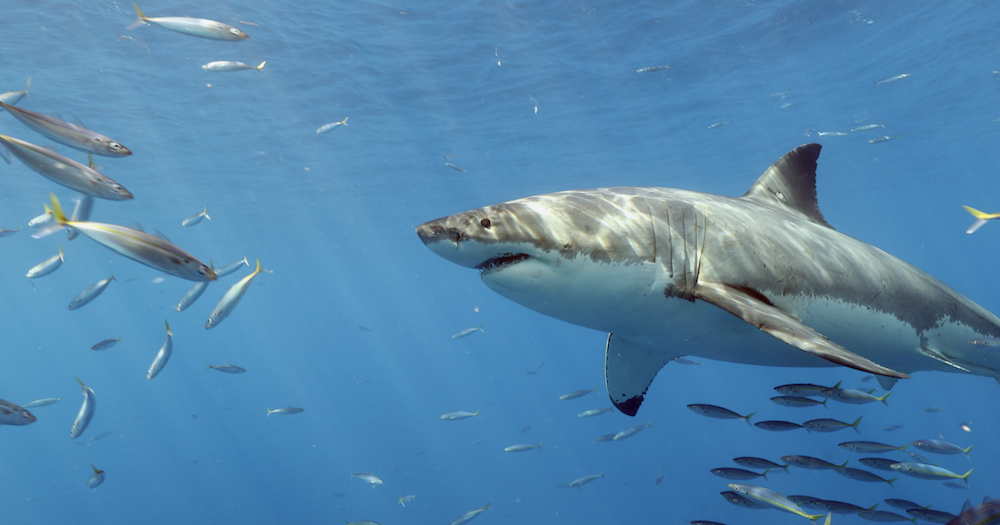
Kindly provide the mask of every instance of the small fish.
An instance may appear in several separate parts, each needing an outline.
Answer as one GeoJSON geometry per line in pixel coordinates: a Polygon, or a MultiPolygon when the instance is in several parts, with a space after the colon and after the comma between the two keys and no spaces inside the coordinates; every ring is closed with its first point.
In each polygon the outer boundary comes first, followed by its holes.
{"type": "Polygon", "coordinates": [[[246,372],[246,369],[235,365],[226,364],[216,365],[212,365],[205,363],[209,370],[217,370],[229,374],[242,374],[246,372]]]}
{"type": "Polygon", "coordinates": [[[559,397],[560,400],[570,400],[582,397],[592,392],[596,392],[599,386],[595,386],[593,389],[585,390],[578,390],[567,393],[560,396],[559,397]]]}
{"type": "Polygon", "coordinates": [[[927,413],[941,413],[946,412],[946,408],[944,407],[927,407],[923,410],[927,413]]]}
{"type": "Polygon", "coordinates": [[[651,428],[652,420],[645,425],[639,425],[630,427],[623,430],[614,435],[613,441],[620,441],[632,436],[646,428],[651,428]]]}
{"type": "Polygon", "coordinates": [[[504,452],[521,452],[528,451],[534,449],[540,449],[542,442],[536,445],[524,444],[514,445],[504,448],[504,452]]]}
{"type": "Polygon", "coordinates": [[[249,267],[249,264],[246,253],[243,259],[225,265],[220,268],[214,270],[216,274],[219,278],[232,274],[242,266],[246,266],[249,267]]]}
{"type": "Polygon", "coordinates": [[[461,525],[468,522],[477,516],[482,512],[489,509],[489,501],[483,508],[470,511],[465,513],[452,521],[449,525],[461,525]]]}
{"type": "Polygon", "coordinates": [[[916,463],[901,463],[903,462],[892,465],[893,470],[910,476],[922,479],[940,480],[959,479],[965,481],[968,485],[968,478],[973,470],[971,469],[963,475],[960,475],[943,468],[928,464],[916,463]]]}
{"type": "Polygon", "coordinates": [[[460,172],[469,173],[469,171],[450,163],[446,163],[443,165],[450,168],[460,172]]]}
{"type": "Polygon", "coordinates": [[[92,346],[90,350],[99,351],[106,350],[113,347],[121,342],[121,336],[119,336],[115,339],[107,339],[100,342],[92,346]]]}
{"type": "Polygon", "coordinates": [[[460,411],[444,414],[438,417],[443,420],[459,420],[473,417],[478,416],[481,410],[477,410],[476,412],[472,412],[460,411]]]}
{"type": "Polygon", "coordinates": [[[903,136],[902,132],[901,134],[894,136],[884,136],[875,138],[868,141],[868,143],[873,144],[885,142],[899,138],[903,136]]]}
{"type": "Polygon", "coordinates": [[[34,218],[28,222],[28,226],[33,228],[37,228],[42,226],[51,222],[53,218],[49,212],[47,212],[34,218]]]}
{"type": "Polygon", "coordinates": [[[245,70],[256,70],[261,71],[267,62],[263,61],[257,66],[255,66],[241,62],[235,61],[213,61],[202,66],[202,70],[217,72],[225,72],[245,70]]]}
{"type": "Polygon", "coordinates": [[[534,114],[538,114],[539,109],[539,105],[536,99],[534,99],[529,93],[529,98],[534,104],[534,114]]]}
{"type": "MultiPolygon", "coordinates": [[[[1000,338],[982,338],[978,339],[973,339],[967,342],[972,346],[994,347],[1000,347],[1000,338]]],[[[1000,218],[1000,213],[996,215],[1000,218]]]]}
{"type": "Polygon", "coordinates": [[[762,458],[754,457],[738,457],[733,459],[734,462],[744,467],[760,469],[769,469],[780,468],[787,472],[789,464],[782,465],[762,458]]]}
{"type": "Polygon", "coordinates": [[[51,225],[32,237],[41,238],[66,226],[72,227],[107,248],[135,261],[174,276],[193,281],[216,280],[216,273],[189,253],[170,243],[159,238],[131,228],[115,225],[92,222],[74,222],[67,219],[56,196],[50,193],[51,207],[45,206],[51,212],[57,224],[51,225]]]}
{"type": "Polygon", "coordinates": [[[105,478],[105,471],[99,469],[95,466],[91,464],[94,474],[87,480],[86,484],[88,488],[96,489],[100,485],[104,482],[105,478]]]}
{"type": "Polygon", "coordinates": [[[128,29],[133,29],[144,23],[152,23],[173,31],[197,37],[219,40],[239,41],[248,38],[247,34],[237,28],[218,22],[210,20],[186,17],[161,17],[151,18],[144,15],[137,5],[133,3],[134,8],[138,17],[137,21],[130,25],[128,29]]]}
{"type": "Polygon", "coordinates": [[[882,428],[883,431],[893,431],[898,430],[903,428],[903,424],[894,424],[896,425],[892,425],[885,427],[882,428]]]}
{"type": "Polygon", "coordinates": [[[316,134],[323,134],[327,133],[336,128],[340,126],[348,126],[347,121],[349,117],[345,117],[342,121],[334,122],[326,124],[320,127],[316,130],[316,134]]]}
{"type": "MultiPolygon", "coordinates": [[[[907,510],[907,513],[916,518],[935,523],[949,524],[957,517],[955,515],[946,512],[919,508],[917,509],[911,509],[907,510]]],[[[976,525],[981,522],[973,522],[968,525],[976,525]]]]}
{"type": "Polygon", "coordinates": [[[805,469],[820,470],[831,470],[838,467],[846,466],[848,462],[846,462],[841,465],[837,465],[815,457],[798,455],[781,456],[782,461],[790,465],[805,469]]]}
{"type": "Polygon", "coordinates": [[[593,417],[607,412],[613,410],[613,408],[599,408],[597,409],[593,409],[582,412],[576,416],[578,417],[593,417]]]}
{"type": "Polygon", "coordinates": [[[911,76],[910,74],[901,74],[896,76],[879,81],[873,81],[875,86],[883,84],[891,83],[896,82],[902,80],[911,76]]]}
{"type": "MultiPolygon", "coordinates": [[[[274,414],[286,414],[290,415],[293,414],[297,414],[302,412],[306,409],[295,407],[286,407],[273,410],[267,408],[267,416],[274,414]]],[[[381,483],[381,481],[378,482],[381,483]]]]}
{"type": "Polygon", "coordinates": [[[497,59],[497,65],[498,67],[502,66],[502,62],[499,56],[497,47],[495,47],[495,56],[497,59]]]}
{"type": "Polygon", "coordinates": [[[121,157],[131,155],[131,151],[120,143],[86,128],[40,113],[16,107],[0,102],[0,108],[6,109],[9,113],[27,127],[48,138],[66,146],[92,154],[113,157],[121,157]]]}
{"type": "Polygon", "coordinates": [[[36,400],[26,404],[20,406],[22,407],[20,408],[40,407],[48,406],[56,403],[60,401],[60,398],[44,398],[42,399],[36,400]]]}
{"type": "Polygon", "coordinates": [[[194,303],[204,292],[206,290],[209,283],[208,281],[203,281],[201,282],[197,282],[189,289],[178,303],[176,307],[176,311],[180,312],[186,309],[194,303]]]}
{"type": "Polygon", "coordinates": [[[885,453],[897,450],[902,451],[910,444],[905,444],[901,446],[894,446],[876,442],[866,441],[850,441],[848,442],[840,443],[838,446],[847,450],[860,453],[885,453]]]}
{"type": "Polygon", "coordinates": [[[367,327],[362,325],[357,325],[358,329],[367,332],[372,333],[376,332],[370,328],[367,327]]]}
{"type": "Polygon", "coordinates": [[[36,418],[33,414],[22,407],[4,400],[0,399],[0,425],[23,426],[35,422],[36,418]]]}
{"type": "Polygon", "coordinates": [[[21,91],[13,92],[7,92],[0,94],[0,102],[5,103],[3,104],[13,105],[20,101],[20,99],[29,93],[30,88],[31,78],[28,76],[25,90],[21,91]]]}
{"type": "Polygon", "coordinates": [[[798,105],[796,103],[792,102],[791,103],[787,103],[783,104],[778,108],[782,109],[787,109],[796,105],[798,105]]]}
{"type": "Polygon", "coordinates": [[[892,392],[887,392],[884,396],[878,397],[863,391],[851,389],[832,388],[822,391],[822,395],[839,402],[849,404],[866,404],[876,401],[880,401],[888,407],[886,400],[892,392]]]}
{"type": "Polygon", "coordinates": [[[795,407],[811,407],[821,405],[826,406],[827,399],[821,402],[806,397],[796,396],[778,396],[770,398],[771,401],[782,406],[795,407]]]}
{"type": "Polygon", "coordinates": [[[870,472],[860,469],[848,467],[838,467],[833,469],[835,472],[853,480],[867,482],[884,482],[888,484],[892,487],[897,478],[889,479],[884,479],[870,472]]]}
{"type": "Polygon", "coordinates": [[[655,484],[658,485],[663,481],[664,477],[664,470],[661,466],[661,468],[655,480],[655,484]]]}
{"type": "Polygon", "coordinates": [[[664,66],[655,66],[645,67],[635,70],[636,73],[647,73],[659,71],[672,68],[669,64],[664,66]]]}
{"type": "Polygon", "coordinates": [[[58,254],[31,268],[26,274],[26,278],[37,278],[48,275],[58,269],[64,261],[64,256],[60,245],[58,254]]]}
{"type": "Polygon", "coordinates": [[[772,97],[779,98],[779,102],[784,100],[788,97],[789,93],[789,92],[785,91],[787,92],[774,93],[770,95],[772,97]]]}
{"type": "Polygon", "coordinates": [[[921,463],[935,465],[934,463],[922,456],[915,452],[910,451],[906,453],[916,462],[921,463]]]}
{"type": "Polygon", "coordinates": [[[11,236],[21,231],[21,227],[17,229],[0,229],[0,238],[11,236]]]}
{"type": "Polygon", "coordinates": [[[885,128],[884,123],[878,124],[870,124],[861,126],[851,129],[852,132],[862,132],[867,131],[878,128],[885,128]]]}
{"type": "Polygon", "coordinates": [[[914,521],[914,518],[907,518],[898,514],[887,511],[873,510],[865,510],[858,513],[857,515],[862,518],[870,521],[881,522],[912,521],[914,521]]]}
{"type": "Polygon", "coordinates": [[[839,382],[832,387],[828,387],[824,386],[806,383],[797,383],[782,385],[773,389],[781,394],[808,397],[822,396],[821,391],[831,388],[837,388],[841,383],[839,382]]]}
{"type": "Polygon", "coordinates": [[[882,458],[863,458],[858,460],[859,462],[869,467],[885,471],[893,471],[891,466],[899,461],[882,458]]]}
{"type": "Polygon", "coordinates": [[[968,457],[973,446],[963,448],[951,443],[940,440],[927,439],[923,440],[917,440],[912,442],[914,447],[927,452],[952,455],[964,453],[968,457]]]}
{"type": "Polygon", "coordinates": [[[758,502],[770,505],[782,510],[802,516],[814,521],[823,517],[822,515],[809,515],[802,511],[798,505],[776,492],[762,487],[733,483],[735,484],[729,484],[729,488],[743,496],[754,500],[758,502]]]}
{"type": "Polygon", "coordinates": [[[803,428],[803,426],[792,422],[776,420],[770,420],[768,421],[763,421],[755,423],[753,425],[764,430],[775,431],[789,431],[803,428]]]}
{"type": "Polygon", "coordinates": [[[822,137],[823,136],[848,136],[849,134],[850,133],[840,132],[821,132],[817,131],[817,135],[822,137]]]}
{"type": "Polygon", "coordinates": [[[700,366],[701,362],[697,362],[683,357],[677,357],[671,360],[679,364],[686,365],[693,365],[700,366]]]}
{"type": "Polygon", "coordinates": [[[929,508],[930,505],[926,506],[922,506],[908,500],[891,498],[884,500],[887,504],[895,508],[900,509],[905,511],[916,508],[929,508]]]}
{"type": "Polygon", "coordinates": [[[401,506],[405,507],[406,505],[405,504],[415,499],[415,495],[407,495],[405,496],[400,496],[398,502],[401,506]]]}
{"type": "Polygon", "coordinates": [[[724,491],[720,493],[726,500],[732,504],[743,508],[761,510],[767,508],[767,507],[749,498],[747,498],[736,492],[732,491],[724,491]]]}
{"type": "Polygon", "coordinates": [[[112,280],[116,280],[112,274],[110,277],[97,282],[86,289],[77,296],[69,303],[68,308],[70,310],[75,310],[80,308],[91,302],[102,293],[112,280]]]}
{"type": "Polygon", "coordinates": [[[211,218],[208,214],[207,210],[207,206],[205,206],[202,212],[192,215],[186,218],[182,222],[182,226],[186,227],[190,227],[196,225],[202,221],[202,219],[206,219],[211,220],[211,218]]]}
{"type": "Polygon", "coordinates": [[[589,475],[581,477],[569,483],[566,487],[580,487],[597,479],[604,476],[604,470],[602,472],[596,475],[589,475]]]}
{"type": "Polygon", "coordinates": [[[788,495],[787,498],[801,507],[808,508],[813,508],[819,510],[823,510],[815,504],[823,500],[812,496],[802,495],[788,495]]]}
{"type": "Polygon", "coordinates": [[[99,434],[91,438],[90,441],[94,441],[102,439],[107,437],[118,432],[115,430],[111,430],[113,431],[107,431],[99,434]]]}
{"type": "Polygon", "coordinates": [[[172,338],[173,334],[167,321],[165,321],[166,329],[166,339],[156,355],[147,372],[147,379],[150,380],[154,378],[163,368],[167,363],[172,354],[173,342],[172,338]]]}
{"type": "Polygon", "coordinates": [[[727,121],[723,121],[714,123],[708,126],[708,129],[712,129],[720,127],[731,123],[733,121],[729,120],[727,121]]]}
{"type": "Polygon", "coordinates": [[[365,472],[360,473],[351,473],[351,478],[357,478],[363,481],[373,485],[379,485],[383,484],[383,480],[377,476],[371,473],[365,472]]]}
{"type": "Polygon", "coordinates": [[[524,433],[533,428],[533,425],[529,425],[523,428],[522,428],[520,432],[523,433],[524,433]]]}
{"type": "Polygon", "coordinates": [[[84,400],[71,428],[70,435],[70,439],[75,439],[81,435],[86,429],[90,422],[96,409],[96,396],[93,390],[88,387],[77,378],[75,378],[82,387],[82,393],[84,400]]]}
{"type": "Polygon", "coordinates": [[[746,480],[758,478],[763,478],[766,480],[767,469],[763,473],[759,473],[739,468],[722,467],[724,468],[716,468],[711,470],[711,473],[726,479],[741,480],[746,480]]]}
{"type": "Polygon", "coordinates": [[[948,481],[941,484],[946,487],[961,490],[969,490],[969,486],[964,486],[954,482],[948,481]]]}
{"type": "Polygon", "coordinates": [[[721,419],[743,419],[750,425],[752,416],[756,414],[756,411],[745,416],[739,415],[739,414],[725,408],[707,404],[690,404],[686,407],[703,416],[721,419]]]}
{"type": "Polygon", "coordinates": [[[803,423],[803,426],[808,430],[818,432],[831,432],[841,430],[850,427],[860,434],[858,426],[863,416],[859,416],[854,423],[849,424],[838,420],[825,418],[812,420],[803,423]]]}
{"type": "Polygon", "coordinates": [[[345,519],[345,523],[348,525],[379,525],[378,523],[370,520],[363,520],[356,522],[350,522],[346,520],[345,519]]]}
{"type": "Polygon", "coordinates": [[[451,336],[452,339],[456,339],[466,337],[476,332],[484,332],[482,328],[482,324],[476,327],[463,329],[456,333],[451,336]]]}
{"type": "Polygon", "coordinates": [[[254,278],[263,271],[268,270],[262,270],[259,259],[256,260],[256,270],[230,287],[221,298],[211,313],[205,325],[206,330],[212,328],[222,322],[232,311],[238,304],[249,288],[254,278]]]}

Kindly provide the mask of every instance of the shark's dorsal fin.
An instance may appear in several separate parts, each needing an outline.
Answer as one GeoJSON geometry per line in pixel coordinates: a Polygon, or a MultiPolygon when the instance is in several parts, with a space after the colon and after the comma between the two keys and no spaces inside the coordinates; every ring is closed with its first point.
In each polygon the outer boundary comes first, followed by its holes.
{"type": "Polygon", "coordinates": [[[825,220],[818,206],[816,186],[816,175],[817,161],[822,146],[818,144],[805,144],[793,150],[784,156],[767,169],[743,197],[767,205],[777,207],[802,216],[813,222],[833,229],[825,220]]]}

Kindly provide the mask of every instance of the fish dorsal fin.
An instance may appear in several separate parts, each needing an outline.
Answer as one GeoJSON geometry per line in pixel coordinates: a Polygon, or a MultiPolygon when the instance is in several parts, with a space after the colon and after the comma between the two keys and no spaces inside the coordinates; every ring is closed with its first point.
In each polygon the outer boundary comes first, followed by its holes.
{"type": "Polygon", "coordinates": [[[821,145],[812,143],[800,146],[784,156],[767,169],[743,197],[767,205],[780,208],[799,215],[815,223],[832,228],[825,220],[818,206],[816,186],[816,171],[821,145]]]}

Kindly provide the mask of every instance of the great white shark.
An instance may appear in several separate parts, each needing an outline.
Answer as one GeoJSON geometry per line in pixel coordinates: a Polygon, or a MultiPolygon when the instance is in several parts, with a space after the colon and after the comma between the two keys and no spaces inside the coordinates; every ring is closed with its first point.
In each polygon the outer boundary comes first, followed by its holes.
{"type": "Polygon", "coordinates": [[[880,249],[836,231],[825,220],[818,207],[815,181],[820,144],[806,144],[791,151],[767,169],[743,197],[728,197],[670,188],[626,187],[568,191],[525,198],[460,213],[422,224],[415,230],[425,245],[438,255],[461,266],[478,269],[485,284],[499,294],[536,311],[573,324],[607,332],[605,377],[607,390],[615,406],[625,414],[635,415],[654,376],[671,359],[685,355],[764,366],[817,367],[841,365],[876,374],[884,389],[918,371],[963,372],[1000,379],[1000,352],[969,341],[984,338],[1000,338],[1000,319],[930,275],[880,249]]]}

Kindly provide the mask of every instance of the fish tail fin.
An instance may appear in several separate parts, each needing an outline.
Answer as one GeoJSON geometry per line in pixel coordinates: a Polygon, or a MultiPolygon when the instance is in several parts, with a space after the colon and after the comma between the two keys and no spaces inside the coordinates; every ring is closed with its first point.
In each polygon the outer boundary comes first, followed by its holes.
{"type": "Polygon", "coordinates": [[[211,370],[209,369],[215,368],[213,366],[208,363],[205,363],[207,367],[206,371],[207,370],[211,370]]]}
{"type": "Polygon", "coordinates": [[[483,508],[483,510],[488,510],[489,508],[489,502],[487,502],[487,503],[483,508]]]}
{"type": "Polygon", "coordinates": [[[863,417],[864,416],[860,416],[850,425],[860,436],[860,431],[858,426],[861,421],[863,417]]]}
{"type": "Polygon", "coordinates": [[[132,3],[137,15],[140,20],[145,21],[147,18],[135,2],[132,3]]]}
{"type": "Polygon", "coordinates": [[[117,280],[114,275],[115,274],[111,274],[111,275],[110,279],[116,281],[117,281],[117,280]]]}
{"type": "Polygon", "coordinates": [[[473,414],[474,416],[478,416],[481,411],[481,409],[478,410],[474,413],[473,414]]]}
{"type": "Polygon", "coordinates": [[[27,78],[26,84],[25,95],[29,97],[30,99],[30,92],[29,94],[31,82],[31,78],[29,75],[27,78]]]}
{"type": "Polygon", "coordinates": [[[266,59],[265,61],[262,61],[259,65],[255,67],[256,70],[261,71],[264,67],[266,63],[266,59]]]}
{"type": "Polygon", "coordinates": [[[967,457],[967,458],[971,459],[969,455],[973,446],[970,445],[968,448],[963,449],[964,452],[967,457]]]}
{"type": "Polygon", "coordinates": [[[885,481],[889,484],[890,487],[894,488],[893,482],[894,483],[899,478],[892,478],[885,481]]]}
{"type": "Polygon", "coordinates": [[[789,468],[789,464],[785,464],[787,465],[779,466],[787,473],[789,473],[788,466],[789,468]]]}
{"type": "Polygon", "coordinates": [[[831,389],[839,388],[839,387],[842,383],[842,379],[841,381],[838,381],[831,389]]]}
{"type": "Polygon", "coordinates": [[[989,214],[978,210],[968,206],[963,205],[962,207],[969,213],[978,219],[988,220],[1000,217],[1000,214],[989,214]]]}
{"type": "Polygon", "coordinates": [[[849,462],[850,461],[844,461],[846,462],[838,466],[838,468],[845,468],[849,462]]]}
{"type": "Polygon", "coordinates": [[[117,340],[120,344],[121,340],[121,338],[120,334],[117,338],[117,340]]]}
{"type": "Polygon", "coordinates": [[[751,419],[756,413],[757,412],[754,412],[742,417],[747,423],[747,424],[752,426],[751,419]]]}
{"type": "MultiPolygon", "coordinates": [[[[273,412],[268,408],[270,407],[266,407],[267,412],[267,416],[268,416],[273,412]]],[[[352,472],[352,476],[353,478],[353,474],[352,472]]]]}
{"type": "Polygon", "coordinates": [[[601,470],[603,471],[599,474],[599,477],[605,477],[604,475],[605,471],[601,470]]]}
{"type": "Polygon", "coordinates": [[[807,518],[814,522],[821,519],[825,517],[824,515],[806,515],[807,518]]]}
{"type": "MultiPolygon", "coordinates": [[[[540,441],[536,448],[540,449],[542,444],[542,442],[540,441]]],[[[971,474],[971,471],[970,472],[971,474]]]]}
{"type": "Polygon", "coordinates": [[[909,446],[912,443],[907,443],[900,447],[897,448],[901,451],[905,450],[905,448],[909,446]]]}
{"type": "MultiPolygon", "coordinates": [[[[203,214],[206,219],[211,220],[211,218],[208,214],[207,209],[207,205],[206,205],[203,210],[203,214]]],[[[261,66],[262,68],[263,64],[263,62],[261,66]]]]}
{"type": "Polygon", "coordinates": [[[86,386],[78,377],[74,376],[74,377],[78,382],[81,386],[85,388],[86,386]]]}
{"type": "Polygon", "coordinates": [[[52,193],[50,193],[50,199],[51,209],[46,205],[46,210],[50,212],[57,223],[65,225],[68,221],[66,216],[57,197],[52,193]]]}
{"type": "Polygon", "coordinates": [[[652,428],[652,418],[647,424],[645,427],[648,428],[652,428]]]}
{"type": "Polygon", "coordinates": [[[61,248],[61,242],[58,247],[59,253],[59,257],[62,262],[65,262],[64,254],[61,248]]]}
{"type": "Polygon", "coordinates": [[[968,478],[973,471],[973,469],[971,469],[963,475],[958,477],[967,483],[968,486],[969,484],[968,478]]]}
{"type": "Polygon", "coordinates": [[[349,117],[344,117],[346,118],[342,121],[341,122],[342,125],[347,126],[347,121],[349,117]]]}
{"type": "Polygon", "coordinates": [[[886,401],[889,396],[892,392],[890,391],[884,395],[878,398],[884,405],[888,406],[887,401],[886,401]]]}
{"type": "Polygon", "coordinates": [[[828,408],[827,401],[830,399],[826,398],[819,404],[821,404],[825,407],[824,408],[828,410],[828,408]]]}
{"type": "Polygon", "coordinates": [[[880,505],[878,504],[876,504],[872,506],[866,509],[866,510],[873,511],[880,505]]]}
{"type": "Polygon", "coordinates": [[[766,475],[770,469],[770,468],[766,469],[765,470],[761,475],[766,481],[767,479],[766,475]]]}
{"type": "Polygon", "coordinates": [[[165,320],[165,324],[167,333],[170,337],[171,336],[173,335],[170,328],[168,320],[165,320]]]}

